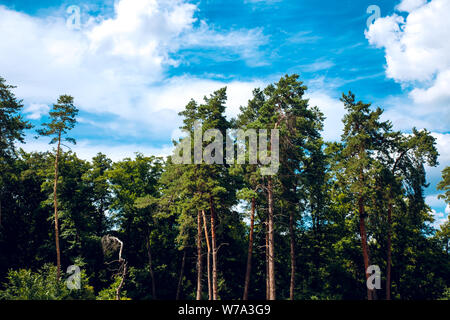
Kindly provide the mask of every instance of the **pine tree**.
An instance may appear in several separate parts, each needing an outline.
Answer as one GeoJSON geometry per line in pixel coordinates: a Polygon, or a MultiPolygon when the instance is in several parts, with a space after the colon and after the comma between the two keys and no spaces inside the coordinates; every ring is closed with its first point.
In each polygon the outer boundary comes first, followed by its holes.
{"type": "Polygon", "coordinates": [[[391,300],[391,277],[392,255],[392,223],[393,203],[396,196],[402,196],[402,186],[409,181],[413,181],[407,177],[413,172],[416,172],[414,166],[418,164],[422,164],[426,163],[432,167],[437,165],[437,161],[438,153],[435,146],[435,138],[426,130],[419,131],[414,127],[411,135],[404,135],[400,132],[393,132],[387,131],[384,135],[379,155],[384,166],[388,170],[384,174],[384,179],[387,186],[386,196],[387,204],[387,221],[388,225],[387,244],[386,300],[391,300]]]}
{"type": "MultiPolygon", "coordinates": [[[[344,169],[344,176],[356,201],[357,210],[359,217],[359,229],[361,241],[361,247],[364,264],[364,272],[367,280],[369,277],[367,270],[370,264],[370,258],[367,240],[367,231],[366,220],[367,216],[366,205],[373,182],[371,181],[376,167],[376,161],[374,154],[380,147],[383,133],[390,129],[390,124],[387,122],[380,122],[380,118],[382,111],[379,107],[375,111],[371,111],[370,104],[366,104],[361,101],[356,102],[354,93],[349,92],[348,95],[343,94],[341,100],[344,104],[347,113],[344,117],[343,121],[344,125],[344,132],[342,136],[342,141],[344,145],[342,152],[343,157],[341,165],[344,169]]],[[[374,290],[367,288],[367,296],[370,301],[374,298],[374,290]]]]}
{"type": "Polygon", "coordinates": [[[439,198],[445,200],[448,205],[450,202],[450,166],[447,166],[442,172],[442,179],[439,183],[437,187],[437,189],[445,192],[444,195],[439,195],[439,198]]]}
{"type": "MultiPolygon", "coordinates": [[[[215,158],[222,155],[217,148],[210,148],[213,144],[223,148],[226,130],[231,126],[225,117],[226,88],[223,88],[204,98],[204,103],[199,105],[195,101],[191,100],[180,114],[183,118],[183,125],[181,129],[188,133],[191,143],[191,150],[197,138],[194,154],[188,157],[192,164],[179,164],[183,169],[181,175],[175,176],[171,174],[171,178],[175,181],[168,184],[173,186],[168,190],[170,194],[179,186],[183,184],[185,197],[182,204],[183,208],[182,219],[188,221],[193,221],[185,215],[190,212],[197,215],[197,239],[196,243],[197,249],[197,299],[201,299],[202,293],[202,238],[203,230],[209,244],[212,258],[211,277],[211,299],[218,300],[218,257],[217,234],[216,228],[219,217],[217,213],[228,211],[234,201],[234,197],[231,192],[233,185],[228,172],[228,166],[215,162],[215,158]],[[214,160],[211,164],[203,162],[203,155],[207,155],[214,160]],[[215,131],[210,137],[205,136],[211,130],[218,130],[221,136],[217,136],[215,131]],[[206,212],[209,212],[209,219],[210,233],[207,232],[208,228],[206,216],[206,212]],[[209,233],[212,237],[209,242],[209,233]],[[195,135],[200,133],[200,138],[195,135]],[[198,152],[197,147],[201,147],[198,152]]],[[[179,169],[173,167],[174,172],[179,169]]]]}
{"type": "MultiPolygon", "coordinates": [[[[291,264],[290,299],[294,299],[295,279],[295,224],[296,218],[294,213],[300,211],[300,204],[302,197],[302,190],[305,185],[305,172],[313,169],[314,163],[307,169],[304,163],[307,163],[308,155],[320,149],[320,132],[323,119],[321,114],[317,108],[309,108],[307,100],[302,97],[307,89],[299,79],[299,75],[286,75],[273,85],[270,85],[262,91],[254,90],[254,96],[246,108],[241,108],[241,114],[237,123],[247,129],[251,128],[266,129],[276,129],[280,131],[280,168],[278,174],[259,178],[263,181],[259,185],[267,192],[267,202],[268,250],[267,254],[268,272],[269,299],[276,299],[275,278],[274,212],[275,202],[274,188],[276,184],[285,207],[289,213],[290,256],[291,264]]],[[[258,172],[254,174],[253,180],[257,180],[258,172]]],[[[257,167],[249,168],[257,171],[257,167]]]]}
{"type": "Polygon", "coordinates": [[[59,241],[58,203],[57,195],[58,177],[58,169],[61,146],[61,141],[66,141],[74,144],[76,143],[75,139],[64,136],[72,129],[73,129],[76,123],[76,116],[78,113],[78,109],[73,105],[74,101],[73,97],[67,95],[63,95],[58,98],[57,104],[54,104],[49,114],[51,122],[41,124],[45,128],[37,130],[38,134],[42,136],[48,136],[52,137],[50,144],[58,143],[55,153],[54,174],[54,186],[53,190],[54,206],[55,239],[57,258],[57,279],[59,282],[61,270],[61,259],[59,241]]]}

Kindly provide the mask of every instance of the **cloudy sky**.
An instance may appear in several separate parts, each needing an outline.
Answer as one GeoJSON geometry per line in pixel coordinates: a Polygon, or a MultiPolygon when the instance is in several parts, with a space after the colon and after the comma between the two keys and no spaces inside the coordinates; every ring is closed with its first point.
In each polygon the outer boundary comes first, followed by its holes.
{"type": "MultiPolygon", "coordinates": [[[[227,114],[232,118],[250,97],[252,89],[275,81],[284,74],[298,73],[309,87],[308,96],[312,105],[317,105],[326,114],[324,137],[329,140],[338,140],[341,134],[343,107],[339,100],[341,93],[350,90],[360,99],[385,109],[384,117],[391,120],[397,128],[409,133],[413,126],[430,130],[436,138],[440,155],[438,168],[428,168],[427,202],[433,208],[437,224],[445,220],[450,210],[437,196],[436,186],[442,170],[450,161],[450,0],[324,0],[320,1],[302,0],[81,0],[39,0],[0,0],[0,75],[17,87],[14,93],[24,101],[26,118],[37,125],[45,119],[45,115],[61,93],[73,95],[80,110],[79,123],[72,133],[79,143],[73,149],[81,157],[88,159],[100,151],[117,160],[139,151],[147,154],[166,155],[171,151],[171,138],[177,136],[181,119],[176,115],[192,97],[197,100],[221,87],[228,86],[227,114]]],[[[48,140],[34,140],[31,131],[24,150],[47,150],[48,140]]]]}

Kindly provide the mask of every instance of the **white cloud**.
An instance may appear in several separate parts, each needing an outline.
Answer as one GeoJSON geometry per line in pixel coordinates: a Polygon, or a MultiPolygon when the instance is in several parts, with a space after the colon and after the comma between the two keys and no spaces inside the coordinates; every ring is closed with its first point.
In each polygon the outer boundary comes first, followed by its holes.
{"type": "MultiPolygon", "coordinates": [[[[439,132],[448,132],[450,119],[450,105],[442,103],[438,103],[439,99],[435,101],[428,103],[415,101],[409,97],[390,97],[385,100],[384,101],[383,105],[386,109],[383,115],[383,119],[392,121],[396,129],[410,131],[412,127],[422,128],[426,128],[429,130],[439,132]]],[[[424,96],[424,100],[427,100],[426,96],[424,96]]]]}
{"type": "Polygon", "coordinates": [[[428,205],[434,207],[444,207],[445,205],[445,201],[441,199],[438,198],[438,195],[428,195],[430,196],[426,196],[425,200],[428,205]]]}
{"type": "Polygon", "coordinates": [[[321,37],[316,35],[315,35],[313,31],[301,31],[296,33],[295,33],[290,36],[286,39],[286,41],[297,44],[312,43],[313,43],[321,39],[321,37]]]}
{"type": "Polygon", "coordinates": [[[115,3],[115,17],[107,19],[96,25],[86,34],[90,42],[90,49],[92,52],[105,51],[108,55],[122,57],[130,59],[139,58],[144,65],[148,63],[149,68],[160,64],[168,59],[167,54],[168,49],[176,44],[174,40],[184,31],[193,30],[193,24],[196,20],[193,15],[197,8],[194,5],[180,1],[133,0],[122,0],[115,3]]]}
{"type": "Polygon", "coordinates": [[[426,124],[429,129],[447,132],[450,118],[450,58],[450,31],[450,0],[433,0],[429,2],[420,0],[403,0],[395,9],[409,13],[406,18],[394,13],[393,15],[377,19],[365,33],[369,43],[385,50],[386,66],[386,76],[400,82],[405,89],[412,88],[409,92],[409,99],[402,101],[396,109],[388,111],[394,120],[406,123],[410,126],[419,124],[426,124]]]}
{"type": "Polygon", "coordinates": [[[433,227],[437,229],[439,229],[439,227],[447,221],[447,217],[444,213],[440,212],[435,211],[437,210],[432,209],[432,215],[434,219],[434,221],[432,224],[433,227]]]}
{"type": "MultiPolygon", "coordinates": [[[[18,85],[15,94],[25,100],[28,119],[37,119],[49,110],[44,107],[54,102],[60,94],[68,93],[74,96],[76,105],[82,110],[93,114],[110,116],[94,120],[88,117],[79,118],[79,122],[94,126],[106,131],[131,137],[142,136],[163,139],[173,135],[181,120],[177,115],[192,97],[202,103],[203,97],[222,87],[227,86],[228,101],[226,113],[228,117],[237,116],[240,105],[246,105],[255,87],[265,87],[269,82],[260,80],[234,81],[204,79],[188,75],[166,78],[165,71],[184,62],[182,57],[172,54],[183,48],[203,48],[221,50],[226,54],[239,57],[248,63],[265,63],[259,48],[268,41],[261,28],[218,31],[203,21],[198,21],[195,15],[198,9],[195,5],[183,0],[121,0],[116,2],[113,17],[93,17],[78,31],[67,28],[64,16],[41,18],[34,17],[0,6],[0,70],[9,83],[18,85]]],[[[325,129],[325,138],[330,141],[339,139],[344,111],[342,103],[323,90],[313,89],[308,92],[312,105],[317,105],[326,114],[325,129]]],[[[321,60],[309,67],[315,70],[332,67],[333,62],[321,60]]],[[[223,54],[214,54],[218,59],[223,54]]]]}
{"type": "Polygon", "coordinates": [[[47,114],[50,109],[50,107],[48,105],[44,104],[33,104],[33,103],[28,106],[24,108],[24,113],[27,114],[27,118],[35,120],[38,119],[40,119],[42,115],[47,114]]]}
{"type": "Polygon", "coordinates": [[[328,60],[322,61],[317,61],[313,63],[307,65],[299,66],[301,69],[307,72],[315,72],[332,68],[334,66],[335,66],[334,62],[328,60]]]}
{"type": "Polygon", "coordinates": [[[426,0],[404,0],[395,8],[399,11],[410,12],[420,7],[426,3],[428,1],[426,0]]]}
{"type": "Polygon", "coordinates": [[[440,152],[439,161],[441,162],[448,165],[450,162],[450,133],[445,134],[437,133],[432,133],[432,134],[436,139],[436,144],[439,154],[440,152]]]}
{"type": "MultiPolygon", "coordinates": [[[[169,145],[165,145],[159,148],[136,144],[114,145],[105,143],[101,144],[95,144],[87,140],[79,140],[76,145],[70,145],[70,149],[72,151],[76,153],[79,158],[86,160],[90,160],[100,152],[107,155],[111,159],[114,161],[119,161],[127,157],[133,158],[136,152],[140,152],[147,156],[153,155],[154,156],[166,157],[172,153],[173,146],[169,145]]],[[[28,140],[26,144],[16,145],[28,152],[37,151],[51,150],[53,146],[48,144],[45,139],[39,140],[28,140]]],[[[66,151],[70,150],[64,147],[62,147],[66,151]]]]}
{"type": "Polygon", "coordinates": [[[342,119],[346,111],[342,102],[338,99],[333,97],[329,93],[317,90],[318,91],[311,91],[306,93],[307,98],[309,98],[309,106],[317,106],[324,114],[326,118],[324,122],[324,127],[323,136],[325,141],[339,141],[342,133],[343,127],[342,119]]]}
{"type": "Polygon", "coordinates": [[[415,81],[432,80],[436,74],[446,70],[450,67],[450,58],[448,54],[450,50],[450,42],[443,40],[449,38],[450,34],[450,21],[448,18],[450,11],[450,2],[447,0],[433,0],[410,11],[406,19],[396,14],[386,17],[377,19],[366,33],[366,36],[370,43],[378,47],[385,48],[387,64],[387,75],[392,78],[399,81],[415,81]]]}
{"type": "Polygon", "coordinates": [[[261,29],[217,31],[203,21],[198,22],[195,16],[198,7],[184,0],[121,0],[116,2],[113,17],[105,18],[101,16],[92,19],[78,31],[67,28],[64,16],[40,18],[31,16],[0,6],[0,70],[9,83],[17,85],[16,95],[24,99],[29,119],[37,119],[44,110],[42,106],[54,103],[60,94],[72,94],[75,98],[75,104],[82,110],[97,114],[109,114],[119,118],[118,122],[98,125],[115,127],[126,132],[152,129],[153,133],[172,131],[177,124],[177,111],[185,105],[191,97],[209,94],[213,88],[229,85],[230,113],[236,112],[236,105],[245,104],[254,82],[250,81],[219,82],[186,76],[166,80],[167,69],[184,62],[182,56],[172,57],[180,48],[208,48],[232,53],[245,62],[260,54],[258,48],[267,41],[261,29]]]}
{"type": "Polygon", "coordinates": [[[158,90],[153,90],[144,96],[148,103],[153,105],[152,110],[158,110],[169,109],[178,112],[182,111],[191,98],[195,100],[199,103],[203,103],[203,97],[206,96],[223,87],[227,86],[227,103],[226,116],[233,117],[237,115],[239,111],[239,106],[247,104],[248,100],[252,98],[252,92],[255,87],[263,87],[264,83],[258,80],[246,82],[236,81],[226,82],[220,81],[186,77],[176,77],[169,80],[158,90]]]}
{"type": "Polygon", "coordinates": [[[445,105],[450,106],[450,94],[447,95],[442,93],[446,93],[449,91],[450,77],[450,67],[449,69],[439,72],[432,86],[424,89],[420,88],[416,88],[412,90],[410,94],[414,101],[420,104],[426,104],[430,105],[433,103],[437,103],[440,105],[445,105]]]}
{"type": "Polygon", "coordinates": [[[448,204],[445,209],[445,213],[448,214],[450,214],[450,205],[448,204]]]}
{"type": "Polygon", "coordinates": [[[269,3],[267,4],[283,1],[281,0],[244,0],[244,3],[269,3]]]}

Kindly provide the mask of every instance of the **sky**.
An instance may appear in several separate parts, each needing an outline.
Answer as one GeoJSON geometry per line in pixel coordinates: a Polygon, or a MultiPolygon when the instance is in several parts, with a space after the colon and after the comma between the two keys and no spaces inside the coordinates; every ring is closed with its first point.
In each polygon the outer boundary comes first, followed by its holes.
{"type": "MultiPolygon", "coordinates": [[[[171,154],[172,140],[180,135],[181,118],[177,115],[192,98],[198,101],[215,90],[227,86],[227,117],[234,117],[251,96],[253,89],[276,81],[285,74],[297,73],[308,87],[307,95],[311,105],[319,107],[326,115],[324,136],[327,141],[340,140],[344,108],[339,99],[343,92],[354,91],[356,98],[385,109],[383,119],[392,121],[394,128],[408,133],[415,127],[428,129],[436,139],[439,153],[439,166],[427,169],[429,186],[426,190],[426,200],[433,210],[436,226],[444,222],[450,211],[450,207],[437,197],[436,187],[444,167],[450,164],[450,0],[324,0],[320,1],[304,0],[90,0],[43,0],[37,1],[15,0],[0,0],[0,75],[10,84],[17,86],[14,92],[24,102],[24,117],[37,126],[46,120],[46,115],[60,94],[72,94],[80,111],[76,128],[70,133],[78,142],[72,149],[82,158],[89,159],[101,151],[115,160],[133,156],[135,152],[163,156],[171,154]]],[[[47,139],[33,139],[35,132],[30,132],[22,148],[27,151],[49,150],[47,139]]]]}

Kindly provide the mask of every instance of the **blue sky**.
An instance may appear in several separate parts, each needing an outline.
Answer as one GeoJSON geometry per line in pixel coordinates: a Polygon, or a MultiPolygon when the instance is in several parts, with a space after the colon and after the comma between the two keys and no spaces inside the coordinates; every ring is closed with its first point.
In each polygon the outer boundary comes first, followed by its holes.
{"type": "MultiPolygon", "coordinates": [[[[353,91],[358,98],[386,109],[385,118],[391,120],[397,128],[409,132],[413,126],[430,130],[437,139],[440,154],[440,167],[428,169],[430,186],[427,190],[427,201],[435,211],[436,218],[443,221],[450,210],[443,202],[436,199],[436,184],[440,178],[440,172],[450,161],[450,46],[443,39],[450,38],[450,5],[448,0],[363,0],[359,1],[261,0],[158,0],[56,1],[0,0],[0,75],[18,87],[15,92],[25,103],[25,116],[36,125],[42,122],[49,107],[63,93],[72,94],[80,110],[79,123],[72,134],[79,142],[73,149],[81,157],[90,158],[99,150],[117,160],[138,151],[160,155],[168,154],[181,120],[177,114],[191,98],[199,99],[220,87],[227,86],[229,98],[227,113],[231,118],[250,97],[252,89],[275,81],[284,74],[298,73],[309,87],[308,94],[311,103],[321,108],[327,117],[324,135],[329,140],[339,139],[343,109],[338,99],[342,92],[353,91]],[[367,21],[371,15],[366,9],[371,5],[379,6],[381,15],[368,30],[367,21]],[[79,6],[81,26],[74,28],[70,6],[79,6]]],[[[47,141],[32,139],[31,132],[25,150],[43,150],[48,148],[47,141]]]]}

